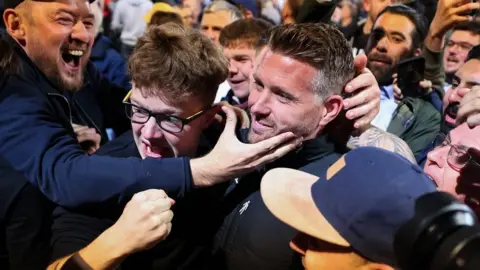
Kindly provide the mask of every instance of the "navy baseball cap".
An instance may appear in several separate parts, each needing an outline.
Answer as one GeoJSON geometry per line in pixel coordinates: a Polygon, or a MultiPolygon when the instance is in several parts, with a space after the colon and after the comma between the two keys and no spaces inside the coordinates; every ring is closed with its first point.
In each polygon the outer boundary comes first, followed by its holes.
{"type": "MultiPolygon", "coordinates": [[[[25,1],[23,0],[4,0],[4,8],[7,9],[12,8],[12,9],[17,7],[17,6],[23,2],[25,1]]],[[[96,0],[88,0],[90,4],[91,3],[92,3],[96,0]]]]}
{"type": "Polygon", "coordinates": [[[342,157],[335,163],[320,177],[296,170],[283,168],[274,169],[266,173],[262,180],[261,187],[261,195],[268,209],[279,219],[300,231],[314,237],[340,246],[351,247],[361,255],[373,262],[396,266],[393,243],[395,234],[400,227],[414,216],[415,200],[426,193],[436,192],[436,188],[432,180],[424,174],[421,168],[395,153],[374,147],[362,147],[351,151],[342,157]]]}

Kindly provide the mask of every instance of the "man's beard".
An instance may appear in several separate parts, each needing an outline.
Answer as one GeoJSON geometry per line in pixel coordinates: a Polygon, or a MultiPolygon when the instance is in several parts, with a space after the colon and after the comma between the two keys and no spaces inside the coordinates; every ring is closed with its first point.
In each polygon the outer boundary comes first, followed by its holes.
{"type": "Polygon", "coordinates": [[[377,53],[368,53],[368,59],[367,66],[371,71],[375,77],[377,81],[380,86],[389,85],[393,83],[392,75],[396,72],[395,69],[398,62],[408,58],[413,57],[414,53],[414,49],[408,51],[401,55],[398,61],[396,61],[387,56],[383,54],[377,53]],[[385,68],[372,67],[371,62],[373,60],[379,60],[391,64],[385,68]]]}
{"type": "MultiPolygon", "coordinates": [[[[44,49],[39,46],[34,46],[32,51],[34,51],[36,55],[28,55],[35,64],[44,74],[53,85],[54,85],[61,91],[75,92],[81,89],[83,85],[84,68],[81,69],[74,80],[67,80],[62,76],[64,76],[59,69],[59,64],[55,58],[56,57],[50,57],[44,49]]],[[[40,42],[36,44],[41,44],[40,42]]]]}

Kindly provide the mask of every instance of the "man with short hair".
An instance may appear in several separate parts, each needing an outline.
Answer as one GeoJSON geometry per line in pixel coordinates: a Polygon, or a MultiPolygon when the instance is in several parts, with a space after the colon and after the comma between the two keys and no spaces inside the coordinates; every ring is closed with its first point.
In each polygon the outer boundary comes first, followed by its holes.
{"type": "Polygon", "coordinates": [[[208,5],[203,9],[203,14],[202,19],[200,25],[200,30],[213,41],[215,41],[218,45],[220,31],[226,26],[231,23],[235,22],[236,20],[243,19],[244,17],[240,10],[235,6],[226,1],[220,0],[218,1],[214,1],[208,5]]]}
{"type": "MultiPolygon", "coordinates": [[[[131,120],[132,132],[128,132],[101,148],[97,155],[125,158],[157,159],[162,160],[175,157],[200,157],[208,153],[213,147],[218,139],[221,127],[215,121],[215,116],[219,110],[219,105],[212,106],[216,91],[212,84],[216,85],[226,77],[228,64],[220,49],[206,37],[194,29],[187,29],[175,23],[150,26],[145,35],[140,38],[128,64],[134,87],[125,98],[124,102],[128,116],[131,120]],[[171,41],[167,42],[157,42],[162,39],[171,41]]],[[[161,243],[152,249],[132,256],[122,263],[122,269],[198,269],[208,258],[207,253],[213,233],[220,222],[217,203],[226,189],[221,186],[209,189],[197,190],[174,205],[175,216],[173,233],[161,243]],[[196,224],[194,229],[191,224],[196,224]]],[[[53,258],[57,259],[82,249],[98,237],[120,217],[122,207],[115,208],[106,204],[100,204],[90,210],[57,208],[54,213],[55,218],[52,228],[53,258]]],[[[229,118],[225,129],[230,129],[232,124],[229,118]]],[[[248,127],[248,123],[244,123],[243,127],[248,127]]]]}
{"type": "Polygon", "coordinates": [[[261,185],[261,193],[263,201],[274,216],[301,232],[290,243],[291,248],[301,256],[304,268],[311,270],[392,270],[399,267],[394,250],[394,238],[398,230],[408,221],[414,217],[416,200],[423,195],[435,191],[435,187],[429,178],[422,173],[421,169],[395,154],[377,148],[365,147],[350,151],[319,176],[291,169],[281,168],[272,170],[263,177],[261,185]]]}
{"type": "Polygon", "coordinates": [[[459,23],[453,27],[451,34],[447,37],[444,52],[443,61],[443,65],[446,77],[446,82],[444,86],[445,93],[449,90],[452,84],[454,75],[464,63],[469,52],[472,48],[480,43],[480,22],[476,21],[469,21],[467,22],[459,23]]]}
{"type": "Polygon", "coordinates": [[[253,71],[256,46],[261,37],[261,34],[274,26],[265,21],[256,19],[242,19],[228,25],[220,31],[219,41],[225,55],[229,61],[229,71],[227,79],[228,83],[231,88],[229,92],[222,99],[233,105],[236,105],[242,108],[246,108],[249,94],[249,88],[250,76],[253,71]]]}
{"type": "MultiPolygon", "coordinates": [[[[249,130],[243,130],[240,135],[246,141],[253,143],[260,142],[287,130],[304,139],[302,148],[252,173],[238,179],[232,184],[223,202],[224,210],[228,215],[215,238],[213,266],[208,269],[289,269],[297,264],[292,253],[288,248],[288,243],[295,233],[293,229],[281,223],[270,214],[260,198],[259,185],[261,177],[267,170],[278,167],[287,167],[309,172],[317,175],[321,174],[346,151],[344,145],[334,143],[328,134],[345,121],[343,114],[343,90],[347,82],[354,76],[355,70],[350,47],[340,31],[333,26],[325,24],[289,24],[273,28],[266,34],[257,51],[248,102],[248,106],[252,122],[249,130]]],[[[391,135],[374,129],[370,129],[362,134],[373,135],[380,141],[384,140],[396,146],[394,150],[413,159],[405,143],[399,141],[391,135]]],[[[350,135],[351,129],[345,132],[350,135]]]]}
{"type": "Polygon", "coordinates": [[[398,105],[394,100],[394,90],[396,86],[393,76],[397,65],[401,61],[411,57],[420,55],[423,42],[428,32],[422,15],[405,5],[392,5],[385,8],[378,16],[374,24],[369,40],[367,65],[375,76],[381,88],[381,104],[379,113],[373,124],[403,139],[410,147],[415,155],[419,154],[427,143],[431,142],[439,130],[440,125],[440,113],[428,102],[418,97],[404,97],[398,105]]]}
{"type": "Polygon", "coordinates": [[[350,41],[352,45],[354,55],[356,55],[364,53],[366,49],[369,36],[374,23],[379,13],[386,7],[391,4],[399,2],[394,0],[363,0],[363,8],[367,13],[367,18],[364,20],[360,20],[357,24],[357,29],[353,34],[350,41]]]}
{"type": "MultiPolygon", "coordinates": [[[[17,170],[26,176],[30,183],[36,186],[52,201],[62,206],[73,207],[106,201],[124,203],[136,192],[152,188],[163,189],[174,199],[181,198],[194,187],[203,187],[230,180],[233,176],[253,170],[261,156],[267,161],[277,158],[277,146],[287,152],[296,147],[296,142],[284,143],[293,139],[292,134],[286,134],[259,145],[246,145],[238,142],[234,134],[225,135],[217,147],[207,155],[199,159],[173,158],[158,160],[133,158],[127,159],[86,155],[82,151],[74,135],[72,120],[77,114],[84,115],[71,96],[86,83],[94,93],[99,95],[97,102],[108,102],[124,114],[123,93],[114,88],[92,69],[86,68],[94,37],[93,18],[87,1],[81,0],[68,1],[60,0],[51,2],[27,0],[22,2],[11,2],[4,14],[9,35],[15,54],[12,58],[21,62],[22,72],[2,77],[0,96],[0,154],[17,170]],[[228,155],[229,159],[217,158],[228,155]],[[105,91],[104,95],[100,95],[99,91],[105,91]],[[83,80],[84,75],[88,81],[83,80]]],[[[221,81],[209,80],[204,83],[215,89],[221,81]]],[[[159,150],[150,148],[144,149],[150,153],[159,150]]],[[[214,47],[206,51],[211,54],[216,51],[214,47]]]]}

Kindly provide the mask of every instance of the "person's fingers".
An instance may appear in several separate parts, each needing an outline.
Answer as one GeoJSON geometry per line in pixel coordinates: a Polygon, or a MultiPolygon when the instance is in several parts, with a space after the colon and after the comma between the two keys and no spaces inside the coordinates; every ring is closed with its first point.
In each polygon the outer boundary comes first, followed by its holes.
{"type": "Polygon", "coordinates": [[[466,96],[462,101],[459,107],[457,114],[456,122],[459,124],[465,122],[470,115],[476,114],[480,113],[480,99],[475,99],[467,100],[466,96]]]}
{"type": "Polygon", "coordinates": [[[151,209],[150,213],[157,214],[161,214],[166,211],[170,210],[171,206],[171,204],[170,200],[169,200],[165,198],[165,199],[150,201],[147,202],[150,204],[151,209]]]}
{"type": "Polygon", "coordinates": [[[472,1],[470,0],[451,0],[450,3],[449,7],[450,6],[460,6],[464,4],[469,3],[472,1]]]}
{"type": "Polygon", "coordinates": [[[76,124],[72,124],[72,127],[73,127],[74,131],[74,132],[78,133],[89,129],[89,127],[87,126],[82,126],[78,125],[74,126],[73,125],[75,125],[76,124]]]}
{"type": "Polygon", "coordinates": [[[354,58],[354,64],[357,75],[358,73],[362,73],[365,68],[366,68],[367,62],[367,58],[365,54],[360,54],[354,58]]]}
{"type": "Polygon", "coordinates": [[[346,115],[347,119],[348,119],[352,120],[357,118],[360,117],[366,116],[369,112],[374,110],[376,106],[376,104],[374,103],[366,103],[366,104],[356,107],[355,108],[348,111],[346,115]]]}
{"type": "Polygon", "coordinates": [[[302,140],[299,137],[296,141],[295,139],[295,135],[291,132],[287,132],[275,136],[266,140],[259,142],[258,143],[249,145],[251,148],[250,154],[255,155],[261,155],[269,152],[272,151],[281,145],[285,143],[293,143],[298,144],[302,143],[297,141],[302,140]]]}
{"type": "Polygon", "coordinates": [[[476,113],[467,117],[467,123],[469,127],[473,129],[474,128],[478,126],[480,126],[480,113],[476,113]]]}
{"type": "Polygon", "coordinates": [[[379,97],[374,89],[369,88],[364,90],[363,90],[345,100],[344,103],[344,109],[347,110],[364,104],[379,97]]]}
{"type": "Polygon", "coordinates": [[[398,73],[394,73],[392,76],[392,79],[395,79],[393,80],[397,79],[398,75],[398,73]]]}
{"type": "MultiPolygon", "coordinates": [[[[471,2],[464,4],[455,8],[452,10],[454,14],[462,15],[464,14],[468,14],[472,11],[476,10],[480,8],[480,2],[471,2]]],[[[466,16],[462,16],[460,17],[464,17],[466,16]]]]}
{"type": "Polygon", "coordinates": [[[429,89],[432,88],[432,82],[429,80],[423,80],[419,82],[420,87],[421,87],[425,89],[429,89]]]}
{"type": "Polygon", "coordinates": [[[352,93],[371,85],[372,83],[372,76],[368,73],[363,73],[350,80],[347,84],[344,90],[348,93],[352,93]]]}
{"type": "Polygon", "coordinates": [[[76,132],[77,136],[92,136],[98,133],[96,131],[94,128],[86,128],[88,129],[84,129],[77,131],[76,132]]]}
{"type": "Polygon", "coordinates": [[[264,155],[256,161],[253,167],[256,167],[260,165],[269,163],[274,161],[282,157],[292,151],[298,148],[298,147],[301,143],[301,139],[300,141],[299,139],[283,145],[275,149],[270,151],[271,152],[265,155],[264,155]]]}
{"type": "Polygon", "coordinates": [[[235,130],[237,121],[237,116],[233,109],[231,107],[227,106],[222,106],[222,110],[225,112],[226,116],[226,121],[224,130],[223,134],[235,134],[235,130]]]}
{"type": "Polygon", "coordinates": [[[164,199],[168,198],[168,196],[164,190],[158,189],[149,189],[135,194],[133,198],[138,197],[144,198],[142,199],[145,200],[149,200],[147,201],[164,199]]]}
{"type": "Polygon", "coordinates": [[[465,95],[471,91],[471,90],[472,89],[463,87],[461,88],[457,88],[456,91],[458,96],[462,98],[466,96],[465,95]]]}

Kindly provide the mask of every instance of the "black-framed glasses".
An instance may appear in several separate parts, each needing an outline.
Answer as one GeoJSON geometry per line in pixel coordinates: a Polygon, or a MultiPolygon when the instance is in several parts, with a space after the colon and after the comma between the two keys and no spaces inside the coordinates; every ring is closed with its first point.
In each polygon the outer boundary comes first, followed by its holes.
{"type": "Polygon", "coordinates": [[[184,126],[195,120],[208,111],[208,108],[200,111],[186,118],[181,117],[167,114],[155,113],[149,110],[136,105],[129,102],[128,101],[133,90],[130,90],[123,100],[125,106],[125,110],[128,118],[133,122],[139,124],[143,124],[147,123],[150,118],[153,117],[155,118],[156,122],[160,128],[168,132],[175,133],[179,133],[183,131],[184,126]]]}
{"type": "Polygon", "coordinates": [[[468,147],[461,145],[455,145],[451,143],[450,137],[442,133],[441,133],[436,136],[436,138],[434,142],[436,147],[450,147],[447,156],[447,162],[450,167],[455,170],[459,171],[463,168],[470,162],[480,167],[480,165],[468,152],[468,147]]]}

